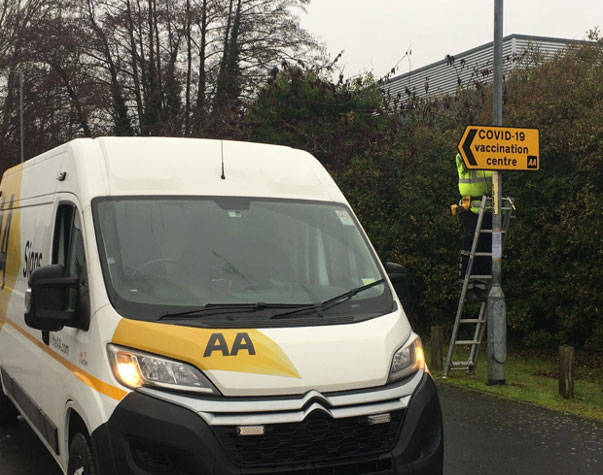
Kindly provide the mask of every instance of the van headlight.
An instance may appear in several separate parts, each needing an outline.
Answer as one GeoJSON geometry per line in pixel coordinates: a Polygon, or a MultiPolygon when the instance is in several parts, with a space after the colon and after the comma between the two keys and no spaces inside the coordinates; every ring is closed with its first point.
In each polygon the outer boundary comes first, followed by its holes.
{"type": "Polygon", "coordinates": [[[420,337],[417,335],[413,335],[404,345],[395,352],[393,357],[388,381],[389,383],[394,382],[425,368],[425,360],[424,353],[420,337]]]}
{"type": "Polygon", "coordinates": [[[113,372],[118,381],[128,387],[135,389],[142,387],[158,388],[182,391],[189,391],[214,394],[218,394],[216,389],[203,373],[191,365],[186,363],[161,357],[140,351],[109,344],[107,349],[113,372]]]}

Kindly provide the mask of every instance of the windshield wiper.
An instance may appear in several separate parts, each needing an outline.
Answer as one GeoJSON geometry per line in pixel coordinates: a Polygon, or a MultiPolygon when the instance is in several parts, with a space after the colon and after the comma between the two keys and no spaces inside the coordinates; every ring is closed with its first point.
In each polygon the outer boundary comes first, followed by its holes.
{"type": "Polygon", "coordinates": [[[292,315],[308,311],[316,311],[320,317],[321,316],[321,312],[341,303],[348,300],[357,294],[371,288],[384,282],[384,279],[380,279],[366,285],[353,289],[331,298],[317,304],[303,306],[296,309],[275,314],[269,318],[273,319],[288,318],[292,315]]]}
{"type": "Polygon", "coordinates": [[[290,304],[271,304],[260,302],[255,303],[208,303],[202,307],[181,312],[167,312],[158,318],[159,320],[186,317],[191,317],[213,315],[225,313],[254,312],[266,309],[298,307],[300,305],[290,304]]]}

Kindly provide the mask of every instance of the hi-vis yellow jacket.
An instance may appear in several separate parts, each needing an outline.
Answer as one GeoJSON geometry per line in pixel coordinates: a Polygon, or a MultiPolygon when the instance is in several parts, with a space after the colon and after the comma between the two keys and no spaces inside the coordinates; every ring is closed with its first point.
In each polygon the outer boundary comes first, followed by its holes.
{"type": "Polygon", "coordinates": [[[470,196],[472,197],[470,210],[475,213],[478,213],[481,202],[481,196],[485,194],[489,194],[491,190],[491,182],[492,172],[488,170],[470,170],[466,168],[460,154],[456,154],[456,164],[459,178],[458,185],[461,196],[470,196]]]}

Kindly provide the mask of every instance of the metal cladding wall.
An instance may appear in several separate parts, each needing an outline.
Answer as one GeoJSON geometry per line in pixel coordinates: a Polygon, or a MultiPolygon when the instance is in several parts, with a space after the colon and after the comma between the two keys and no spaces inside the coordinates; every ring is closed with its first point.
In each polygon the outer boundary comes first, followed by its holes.
{"type": "MultiPolygon", "coordinates": [[[[454,93],[459,85],[466,87],[472,87],[476,81],[490,83],[493,79],[493,41],[483,45],[444,59],[440,61],[401,75],[390,80],[388,84],[382,87],[382,91],[394,98],[398,97],[405,102],[411,95],[419,98],[436,97],[454,93]]],[[[503,74],[507,73],[519,64],[526,54],[532,51],[537,52],[546,58],[551,56],[573,44],[587,44],[592,42],[565,39],[520,35],[513,34],[503,38],[503,74]]]]}

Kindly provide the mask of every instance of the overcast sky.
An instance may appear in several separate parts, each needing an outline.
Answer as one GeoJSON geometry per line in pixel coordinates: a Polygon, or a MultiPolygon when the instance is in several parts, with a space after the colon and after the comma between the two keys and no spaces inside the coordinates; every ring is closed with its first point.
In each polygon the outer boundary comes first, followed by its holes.
{"type": "MultiPolygon", "coordinates": [[[[372,71],[376,77],[381,77],[399,62],[396,75],[409,71],[409,66],[415,69],[442,59],[448,54],[454,55],[493,40],[494,10],[494,0],[311,0],[307,13],[301,15],[301,25],[307,30],[322,41],[333,58],[341,51],[345,51],[339,63],[346,77],[372,71]],[[407,51],[411,51],[410,56],[404,57],[407,51]]],[[[586,39],[586,32],[598,26],[603,31],[603,0],[504,0],[503,35],[520,34],[577,39],[586,39]]]]}

